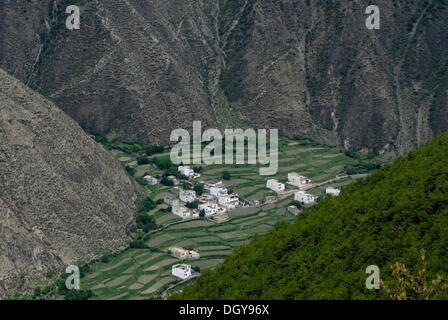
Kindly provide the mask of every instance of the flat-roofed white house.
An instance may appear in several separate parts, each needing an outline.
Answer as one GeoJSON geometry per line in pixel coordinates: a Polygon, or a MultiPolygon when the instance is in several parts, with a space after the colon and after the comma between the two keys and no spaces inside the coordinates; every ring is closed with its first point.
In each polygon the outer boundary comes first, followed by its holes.
{"type": "Polygon", "coordinates": [[[296,191],[295,194],[294,199],[297,201],[307,204],[311,204],[316,202],[317,200],[317,196],[307,193],[304,191],[296,191]]]}
{"type": "Polygon", "coordinates": [[[300,188],[307,185],[311,184],[311,179],[306,178],[306,177],[301,175],[296,172],[290,172],[292,173],[288,173],[288,183],[298,187],[300,188]]]}
{"type": "Polygon", "coordinates": [[[149,175],[145,175],[143,179],[150,185],[156,185],[158,182],[159,181],[155,178],[149,175]]]}
{"type": "Polygon", "coordinates": [[[326,188],[326,194],[331,194],[333,196],[337,196],[339,195],[341,190],[336,188],[328,187],[330,188],[326,188]]]}
{"type": "Polygon", "coordinates": [[[178,169],[178,171],[182,174],[187,177],[192,177],[194,174],[194,170],[188,166],[179,166],[178,169]]]}
{"type": "Polygon", "coordinates": [[[168,250],[172,256],[182,260],[188,260],[199,259],[200,257],[199,253],[195,251],[191,250],[187,250],[179,247],[170,247],[168,250]]]}
{"type": "Polygon", "coordinates": [[[196,198],[196,192],[193,190],[181,190],[179,196],[180,200],[186,203],[191,202],[193,202],[196,198]]]}
{"type": "Polygon", "coordinates": [[[164,203],[165,203],[171,206],[171,207],[178,206],[179,204],[179,199],[176,198],[172,196],[167,196],[165,197],[164,198],[164,203]]]}
{"type": "Polygon", "coordinates": [[[221,187],[223,186],[223,182],[221,181],[216,180],[213,180],[209,181],[204,184],[204,188],[205,190],[209,190],[213,187],[221,187]]]}
{"type": "Polygon", "coordinates": [[[218,197],[223,196],[228,194],[228,192],[227,188],[223,187],[211,187],[210,190],[210,194],[216,197],[218,197]]]}
{"type": "Polygon", "coordinates": [[[239,198],[235,195],[226,195],[224,196],[220,196],[218,199],[218,203],[223,206],[227,208],[228,210],[236,208],[239,204],[239,198]]]}
{"type": "Polygon", "coordinates": [[[206,216],[214,215],[214,214],[218,213],[218,203],[208,202],[206,203],[200,204],[198,207],[199,211],[205,210],[204,211],[206,216]]]}
{"type": "Polygon", "coordinates": [[[277,192],[284,191],[285,189],[285,185],[277,180],[275,179],[269,179],[271,180],[267,180],[267,185],[265,186],[270,189],[277,192]]]}
{"type": "Polygon", "coordinates": [[[172,266],[172,275],[182,279],[185,279],[191,276],[191,265],[183,264],[177,264],[172,266]]]}
{"type": "Polygon", "coordinates": [[[172,207],[172,213],[184,219],[187,218],[189,218],[191,215],[191,213],[189,209],[184,206],[176,206],[172,207]]]}

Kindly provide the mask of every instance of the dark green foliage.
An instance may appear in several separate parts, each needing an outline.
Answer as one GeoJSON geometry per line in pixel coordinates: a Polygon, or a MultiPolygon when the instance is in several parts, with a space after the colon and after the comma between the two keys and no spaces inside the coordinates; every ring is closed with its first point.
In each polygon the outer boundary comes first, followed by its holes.
{"type": "MultiPolygon", "coordinates": [[[[426,250],[427,270],[427,279],[436,279],[438,274],[448,274],[448,132],[406,157],[400,157],[392,163],[375,172],[369,177],[349,185],[339,197],[330,197],[323,200],[314,208],[306,211],[296,219],[293,224],[279,223],[265,235],[255,237],[249,244],[237,247],[222,265],[213,270],[206,270],[194,285],[186,287],[181,294],[172,297],[188,299],[388,299],[383,290],[368,290],[365,286],[367,265],[378,265],[381,271],[381,279],[390,287],[397,285],[390,272],[390,266],[398,261],[406,265],[409,270],[416,270],[422,248],[426,250]]],[[[447,299],[448,293],[441,297],[447,299]]]]}
{"type": "Polygon", "coordinates": [[[132,241],[130,245],[130,248],[140,249],[144,249],[148,247],[147,246],[144,241],[143,239],[136,239],[132,241]]]}
{"type": "Polygon", "coordinates": [[[202,171],[202,167],[198,166],[197,167],[193,167],[193,171],[196,173],[200,173],[202,171]]]}
{"type": "Polygon", "coordinates": [[[146,155],[150,156],[154,154],[163,152],[164,150],[165,149],[161,146],[149,146],[144,149],[146,154],[146,155]]]}
{"type": "Polygon", "coordinates": [[[191,190],[192,186],[190,183],[186,182],[182,183],[182,189],[185,190],[191,190]]]}
{"type": "Polygon", "coordinates": [[[174,182],[166,177],[165,175],[164,178],[163,176],[160,182],[160,184],[167,186],[174,186],[174,182]]]}
{"type": "Polygon", "coordinates": [[[202,195],[204,191],[204,188],[202,184],[195,184],[194,188],[194,192],[195,191],[197,195],[202,195]]]}
{"type": "Polygon", "coordinates": [[[125,168],[129,175],[130,173],[131,177],[132,175],[133,177],[136,172],[136,169],[130,166],[126,166],[125,168]]]}
{"type": "Polygon", "coordinates": [[[299,209],[302,209],[303,207],[302,203],[296,200],[292,200],[294,201],[291,201],[289,205],[291,206],[295,206],[299,209]]]}
{"type": "Polygon", "coordinates": [[[223,180],[229,180],[231,179],[231,175],[228,171],[224,171],[222,174],[222,176],[221,176],[223,180]]]}
{"type": "Polygon", "coordinates": [[[153,200],[149,197],[147,197],[140,203],[139,210],[142,211],[149,211],[155,208],[156,206],[153,200]]]}
{"type": "Polygon", "coordinates": [[[138,157],[137,160],[138,165],[143,165],[148,164],[150,163],[150,159],[146,156],[141,156],[143,157],[138,157]]]}
{"type": "Polygon", "coordinates": [[[199,215],[201,218],[205,217],[205,210],[200,210],[199,215]]]}
{"type": "Polygon", "coordinates": [[[148,182],[142,177],[138,177],[134,179],[139,183],[139,184],[144,186],[148,185],[148,182]]]}
{"type": "Polygon", "coordinates": [[[153,161],[154,161],[154,163],[159,169],[164,170],[174,167],[176,167],[175,169],[177,173],[177,168],[171,161],[170,157],[168,156],[164,156],[162,157],[155,157],[153,161]]]}
{"type": "Polygon", "coordinates": [[[185,203],[187,204],[185,205],[187,208],[194,209],[198,208],[199,202],[196,200],[195,200],[192,202],[185,203]]]}

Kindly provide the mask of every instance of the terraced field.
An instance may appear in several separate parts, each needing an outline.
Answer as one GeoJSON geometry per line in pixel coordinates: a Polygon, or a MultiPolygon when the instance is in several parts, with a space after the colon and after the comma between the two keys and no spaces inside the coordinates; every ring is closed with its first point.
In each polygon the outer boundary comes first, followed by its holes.
{"type": "MultiPolygon", "coordinates": [[[[155,216],[158,225],[165,225],[164,229],[147,236],[146,241],[149,249],[128,249],[112,258],[106,263],[100,262],[91,265],[90,272],[84,276],[81,282],[82,289],[91,289],[96,293],[95,299],[149,299],[156,298],[171,285],[182,282],[171,275],[171,266],[179,261],[166,254],[167,249],[173,245],[196,250],[202,255],[200,259],[187,262],[194,267],[198,267],[202,270],[217,267],[234,248],[247,242],[256,234],[263,234],[279,221],[284,220],[291,222],[295,218],[286,209],[293,197],[292,195],[276,203],[257,207],[236,209],[229,213],[230,221],[219,224],[203,220],[195,220],[183,221],[170,213],[159,211],[166,205],[160,205],[148,213],[155,216]]],[[[342,173],[345,165],[354,165],[359,161],[342,154],[338,149],[312,145],[304,142],[282,139],[279,144],[279,169],[274,178],[286,183],[288,172],[296,171],[318,182],[324,182],[335,178],[342,173]]],[[[262,204],[269,195],[275,194],[266,188],[266,180],[273,176],[265,177],[259,175],[259,165],[211,165],[203,167],[200,180],[220,179],[223,172],[228,171],[232,178],[224,182],[242,197],[251,200],[259,200],[262,204]]],[[[151,165],[137,166],[135,156],[115,151],[115,158],[137,169],[135,177],[143,176],[146,171],[154,176],[163,172],[151,165]]],[[[146,194],[156,200],[170,194],[170,188],[157,185],[141,188],[146,194]]],[[[309,190],[316,195],[322,194],[327,186],[341,187],[351,182],[352,178],[348,177],[309,190]]],[[[176,290],[187,284],[182,283],[176,290]]]]}

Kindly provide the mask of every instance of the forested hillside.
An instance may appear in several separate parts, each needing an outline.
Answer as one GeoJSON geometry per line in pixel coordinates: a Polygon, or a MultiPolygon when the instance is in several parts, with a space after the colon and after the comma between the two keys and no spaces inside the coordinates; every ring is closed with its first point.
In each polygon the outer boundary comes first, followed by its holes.
{"type": "Polygon", "coordinates": [[[188,287],[179,295],[175,295],[171,298],[203,299],[387,299],[386,291],[366,290],[365,281],[368,276],[365,272],[367,265],[377,265],[381,271],[381,278],[390,288],[396,286],[396,282],[392,277],[390,267],[397,262],[405,264],[410,271],[417,275],[422,249],[426,250],[427,267],[426,271],[428,279],[436,279],[438,275],[448,275],[448,132],[418,150],[398,159],[366,178],[349,186],[336,198],[328,198],[320,202],[316,208],[302,213],[293,224],[279,223],[268,234],[256,238],[248,244],[237,248],[224,263],[213,271],[206,271],[194,285],[188,287]]]}

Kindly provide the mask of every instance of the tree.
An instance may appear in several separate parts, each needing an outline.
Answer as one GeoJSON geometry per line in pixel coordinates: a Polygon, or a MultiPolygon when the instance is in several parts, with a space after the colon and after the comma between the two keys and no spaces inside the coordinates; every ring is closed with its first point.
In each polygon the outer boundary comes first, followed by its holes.
{"type": "Polygon", "coordinates": [[[224,171],[222,174],[222,176],[221,176],[223,180],[229,180],[231,179],[231,175],[228,171],[224,171]]]}
{"type": "Polygon", "coordinates": [[[145,151],[146,155],[150,156],[154,154],[163,152],[164,148],[161,146],[155,146],[151,145],[147,147],[146,146],[145,151]]]}
{"type": "Polygon", "coordinates": [[[301,202],[296,200],[292,200],[294,201],[291,201],[289,205],[294,206],[295,206],[299,209],[303,209],[303,206],[301,202]]]}
{"type": "Polygon", "coordinates": [[[136,180],[139,184],[143,186],[147,186],[148,184],[148,182],[142,177],[137,177],[136,180]]]}
{"type": "Polygon", "coordinates": [[[167,186],[174,186],[174,182],[166,177],[165,175],[164,178],[163,176],[160,182],[160,184],[167,186]]]}
{"type": "Polygon", "coordinates": [[[194,191],[197,193],[195,194],[202,195],[204,190],[204,186],[201,184],[195,184],[194,189],[194,191]]]}
{"type": "Polygon", "coordinates": [[[394,292],[382,281],[380,282],[387,295],[393,300],[412,300],[416,299],[421,300],[427,300],[441,296],[448,288],[448,277],[440,276],[433,280],[428,282],[427,277],[427,269],[426,267],[427,263],[425,257],[425,251],[422,249],[421,256],[421,265],[422,265],[417,277],[415,277],[409,272],[404,264],[397,263],[391,266],[392,274],[397,283],[396,293],[394,292]]]}
{"type": "Polygon", "coordinates": [[[138,157],[137,160],[138,165],[143,165],[148,164],[150,163],[150,159],[146,156],[141,156],[143,157],[138,157]]]}
{"type": "Polygon", "coordinates": [[[201,211],[200,209],[199,215],[201,218],[205,217],[205,211],[203,208],[201,211]]]}
{"type": "Polygon", "coordinates": [[[125,168],[129,175],[130,174],[131,176],[135,176],[134,175],[136,171],[136,169],[130,166],[126,165],[126,167],[125,168]]]}
{"type": "Polygon", "coordinates": [[[153,203],[155,202],[149,197],[147,197],[141,202],[139,207],[140,211],[149,211],[155,208],[157,206],[153,203]]]}
{"type": "Polygon", "coordinates": [[[195,166],[194,168],[193,166],[193,171],[196,173],[200,173],[202,171],[202,167],[200,166],[195,166]]]}

